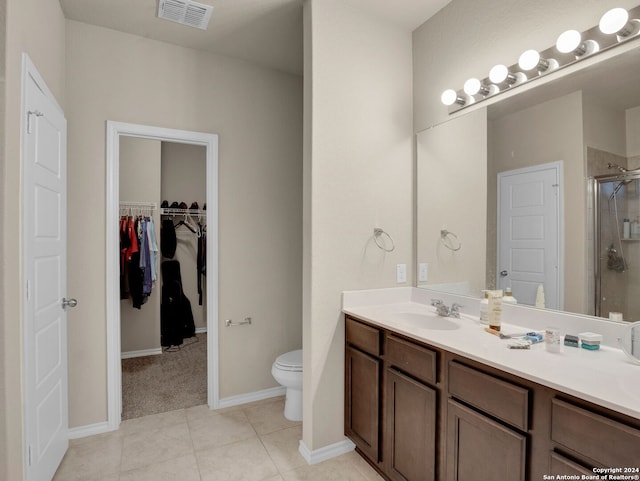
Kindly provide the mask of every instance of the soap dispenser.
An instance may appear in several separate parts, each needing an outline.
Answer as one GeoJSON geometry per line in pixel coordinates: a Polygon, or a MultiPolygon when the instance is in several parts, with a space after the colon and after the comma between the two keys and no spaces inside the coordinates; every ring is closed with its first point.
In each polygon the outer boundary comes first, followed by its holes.
{"type": "Polygon", "coordinates": [[[512,288],[507,287],[505,290],[504,295],[502,299],[503,303],[516,304],[517,304],[517,300],[516,299],[513,295],[511,289],[512,288]]]}

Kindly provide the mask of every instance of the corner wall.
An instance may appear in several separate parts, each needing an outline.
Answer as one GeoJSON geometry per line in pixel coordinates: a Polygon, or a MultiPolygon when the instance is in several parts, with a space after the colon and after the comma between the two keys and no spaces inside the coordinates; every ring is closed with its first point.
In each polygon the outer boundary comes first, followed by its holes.
{"type": "Polygon", "coordinates": [[[411,34],[356,9],[341,0],[308,0],[305,4],[305,145],[304,198],[305,208],[304,233],[304,404],[303,442],[312,451],[344,440],[342,408],[344,392],[344,318],[341,312],[341,291],[346,290],[396,286],[396,263],[407,263],[407,285],[412,285],[413,260],[412,123],[411,34]],[[384,228],[395,240],[395,251],[386,253],[377,248],[373,240],[373,227],[384,228]]]}
{"type": "Polygon", "coordinates": [[[67,21],[67,114],[69,121],[69,230],[86,232],[82,239],[70,238],[69,289],[81,302],[69,317],[70,328],[69,347],[70,425],[75,428],[105,421],[107,414],[106,294],[105,279],[105,125],[108,120],[219,134],[219,269],[220,398],[247,393],[278,386],[269,370],[278,354],[300,348],[302,333],[301,317],[302,127],[302,78],[261,67],[239,60],[176,46],[74,21],[67,21]],[[254,324],[240,328],[224,328],[224,319],[239,319],[251,316],[254,324]],[[92,215],[87,226],[87,211],[92,215]]]}

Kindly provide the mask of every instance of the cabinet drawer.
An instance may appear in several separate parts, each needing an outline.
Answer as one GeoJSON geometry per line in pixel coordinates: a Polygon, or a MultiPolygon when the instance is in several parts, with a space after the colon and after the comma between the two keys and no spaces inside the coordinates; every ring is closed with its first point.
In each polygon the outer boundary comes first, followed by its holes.
{"type": "Polygon", "coordinates": [[[552,404],[552,424],[551,437],[553,441],[607,467],[636,466],[640,457],[640,431],[592,412],[557,399],[553,399],[552,404]]]}
{"type": "Polygon", "coordinates": [[[582,466],[554,452],[550,452],[550,473],[564,475],[586,475],[593,476],[593,471],[582,466]]]}
{"type": "Polygon", "coordinates": [[[381,331],[375,328],[368,326],[349,317],[346,317],[346,342],[351,345],[360,349],[363,351],[376,356],[381,356],[380,347],[381,331]]]}
{"type": "Polygon", "coordinates": [[[463,365],[454,361],[449,363],[449,393],[454,397],[464,401],[487,413],[512,425],[524,431],[528,430],[529,391],[525,389],[463,365]]]}
{"type": "Polygon", "coordinates": [[[388,334],[386,338],[385,351],[385,360],[399,369],[425,382],[436,383],[437,354],[433,351],[414,343],[393,335],[388,334]]]}

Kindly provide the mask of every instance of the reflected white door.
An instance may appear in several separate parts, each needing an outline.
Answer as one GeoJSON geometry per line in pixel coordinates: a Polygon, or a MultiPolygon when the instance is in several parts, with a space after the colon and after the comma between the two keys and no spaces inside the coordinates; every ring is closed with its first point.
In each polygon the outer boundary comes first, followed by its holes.
{"type": "Polygon", "coordinates": [[[66,290],[66,120],[63,113],[26,55],[23,58],[23,107],[24,231],[25,305],[24,327],[25,343],[25,401],[26,472],[28,481],[49,481],[53,476],[68,447],[67,315],[62,301],[66,290]]]}
{"type": "Polygon", "coordinates": [[[505,172],[498,174],[498,264],[497,268],[498,288],[503,289],[510,286],[519,303],[531,305],[535,304],[538,285],[544,286],[546,308],[562,309],[561,280],[561,231],[560,227],[561,209],[561,162],[555,162],[532,167],[505,172]]]}

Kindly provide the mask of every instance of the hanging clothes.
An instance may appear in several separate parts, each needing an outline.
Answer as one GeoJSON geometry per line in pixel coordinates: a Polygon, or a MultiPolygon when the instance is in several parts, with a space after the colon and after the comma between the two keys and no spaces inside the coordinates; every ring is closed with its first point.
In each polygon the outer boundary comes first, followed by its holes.
{"type": "Polygon", "coordinates": [[[176,251],[177,243],[175,228],[174,224],[172,219],[168,218],[163,220],[161,228],[161,243],[160,247],[162,255],[167,258],[172,259],[174,256],[176,251]]]}
{"type": "Polygon", "coordinates": [[[120,221],[120,295],[121,299],[131,298],[134,308],[140,309],[147,301],[152,292],[154,277],[157,277],[157,246],[155,238],[155,231],[152,218],[134,218],[130,216],[123,216],[120,221]]]}
{"type": "Polygon", "coordinates": [[[195,336],[195,325],[190,301],[183,292],[180,269],[180,263],[175,260],[170,260],[162,263],[162,277],[163,281],[162,290],[161,315],[161,345],[164,347],[177,346],[183,343],[183,339],[195,336]]]}
{"type": "Polygon", "coordinates": [[[197,257],[196,261],[197,267],[197,285],[199,300],[199,305],[203,305],[203,289],[202,284],[203,278],[206,274],[206,230],[202,224],[198,223],[198,230],[199,234],[197,242],[197,257]]]}

